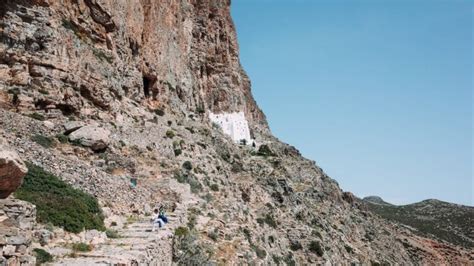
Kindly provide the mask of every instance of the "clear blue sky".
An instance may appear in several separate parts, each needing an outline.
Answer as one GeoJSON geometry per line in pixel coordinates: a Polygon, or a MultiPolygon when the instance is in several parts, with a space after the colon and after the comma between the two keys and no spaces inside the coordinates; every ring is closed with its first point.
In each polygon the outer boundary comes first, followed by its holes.
{"type": "Polygon", "coordinates": [[[473,64],[473,1],[374,1],[260,0],[232,0],[232,15],[237,28],[242,63],[252,81],[254,96],[267,116],[273,133],[282,140],[295,146],[307,157],[316,161],[342,188],[359,196],[378,195],[395,204],[404,204],[432,198],[473,206],[473,125],[472,65],[473,64]]]}

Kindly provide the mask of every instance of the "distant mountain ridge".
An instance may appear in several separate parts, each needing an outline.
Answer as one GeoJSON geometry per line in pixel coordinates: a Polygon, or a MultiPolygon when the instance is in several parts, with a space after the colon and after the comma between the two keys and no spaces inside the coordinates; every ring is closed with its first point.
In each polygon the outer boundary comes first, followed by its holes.
{"type": "Polygon", "coordinates": [[[369,202],[374,204],[389,205],[394,205],[392,204],[387,202],[382,199],[381,197],[377,196],[368,196],[363,198],[364,201],[369,202]]]}
{"type": "Polygon", "coordinates": [[[432,236],[459,246],[470,248],[474,248],[474,207],[466,206],[442,201],[434,199],[429,199],[419,202],[411,204],[398,206],[386,202],[381,198],[377,196],[372,196],[363,198],[369,210],[390,221],[402,224],[413,228],[415,232],[423,236],[432,236]]]}

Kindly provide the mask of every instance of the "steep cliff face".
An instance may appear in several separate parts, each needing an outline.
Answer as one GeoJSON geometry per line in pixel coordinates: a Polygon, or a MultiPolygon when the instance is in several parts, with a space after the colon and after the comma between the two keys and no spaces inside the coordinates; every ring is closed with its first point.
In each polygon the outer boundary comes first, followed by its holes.
{"type": "Polygon", "coordinates": [[[161,1],[143,0],[139,1],[95,0],[67,1],[8,1],[0,3],[2,27],[1,36],[0,72],[4,86],[11,85],[18,88],[15,104],[29,109],[40,107],[51,110],[59,110],[64,114],[94,112],[94,109],[109,110],[113,115],[120,110],[123,101],[131,100],[141,105],[168,109],[178,115],[186,115],[193,113],[230,111],[244,111],[247,117],[256,128],[267,130],[265,117],[254,101],[250,91],[250,82],[240,64],[235,29],[230,17],[230,1],[161,1]]]}
{"type": "MultiPolygon", "coordinates": [[[[20,154],[23,159],[38,165],[98,198],[107,216],[106,225],[133,236],[128,243],[111,241],[101,246],[96,245],[93,255],[79,254],[79,262],[63,253],[53,254],[58,263],[90,263],[94,260],[128,264],[135,263],[171,263],[199,265],[209,263],[233,264],[263,262],[267,264],[368,263],[465,263],[470,262],[469,251],[430,239],[414,236],[409,230],[383,221],[368,212],[352,194],[342,192],[337,183],[326,175],[314,162],[306,159],[294,148],[281,142],[270,134],[266,120],[251,95],[250,82],[239,62],[236,34],[230,15],[230,0],[70,0],[3,0],[0,5],[0,133],[20,154]],[[243,112],[250,125],[251,137],[256,139],[260,147],[238,145],[207,118],[211,114],[243,112]],[[157,202],[167,205],[172,219],[164,234],[152,235],[146,229],[146,222],[135,224],[135,229],[124,226],[122,221],[132,214],[142,219],[157,202]],[[133,249],[144,238],[153,251],[151,256],[140,247],[133,249]],[[138,186],[130,188],[128,179],[132,176],[138,179],[138,186]]],[[[58,250],[52,244],[42,247],[52,252],[58,250]]]]}

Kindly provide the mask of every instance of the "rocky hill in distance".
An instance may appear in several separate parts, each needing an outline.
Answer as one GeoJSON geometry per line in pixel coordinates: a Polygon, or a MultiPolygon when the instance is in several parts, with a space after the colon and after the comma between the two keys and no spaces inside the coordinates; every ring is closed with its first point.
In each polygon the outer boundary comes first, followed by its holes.
{"type": "Polygon", "coordinates": [[[381,205],[393,205],[389,203],[384,201],[381,197],[377,196],[367,196],[369,197],[364,197],[363,200],[370,203],[381,205]]]}
{"type": "Polygon", "coordinates": [[[405,225],[412,229],[416,233],[424,236],[433,237],[449,242],[453,244],[463,246],[470,249],[474,248],[474,207],[467,206],[445,202],[433,199],[426,200],[416,203],[397,206],[384,201],[379,197],[373,196],[363,198],[369,209],[376,214],[390,221],[405,225]]]}

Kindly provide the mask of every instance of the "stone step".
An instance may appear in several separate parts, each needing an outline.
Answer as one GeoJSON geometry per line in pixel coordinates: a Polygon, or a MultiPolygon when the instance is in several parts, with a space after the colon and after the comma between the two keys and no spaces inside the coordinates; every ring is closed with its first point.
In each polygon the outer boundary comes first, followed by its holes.
{"type": "MultiPolygon", "coordinates": [[[[103,251],[99,250],[86,253],[76,253],[76,258],[86,258],[107,261],[115,260],[122,261],[126,261],[132,258],[131,256],[126,256],[128,255],[128,251],[126,252],[122,252],[118,254],[115,254],[111,248],[111,250],[103,251]]],[[[114,250],[117,251],[119,250],[114,250]]]]}
{"type": "Polygon", "coordinates": [[[128,246],[136,244],[152,244],[156,242],[155,239],[144,239],[126,238],[122,238],[118,239],[114,239],[108,242],[104,243],[103,244],[103,245],[118,246],[128,246]]]}
{"type": "MultiPolygon", "coordinates": [[[[139,231],[146,232],[151,232],[152,228],[153,230],[153,225],[148,225],[146,226],[141,226],[131,227],[124,229],[117,230],[118,233],[135,232],[139,231]]],[[[168,223],[162,228],[173,228],[177,225],[168,223]]],[[[157,226],[156,225],[156,230],[160,230],[161,229],[157,226]]]]}
{"type": "Polygon", "coordinates": [[[47,265],[62,266],[82,266],[87,265],[104,266],[108,266],[121,263],[126,263],[128,262],[117,261],[113,261],[107,258],[102,259],[100,258],[71,258],[67,259],[61,259],[60,261],[49,264],[47,265]]]}
{"type": "Polygon", "coordinates": [[[151,230],[141,231],[133,231],[121,232],[119,238],[138,238],[143,239],[143,238],[147,239],[160,238],[160,236],[165,235],[174,234],[172,233],[176,230],[173,228],[168,228],[164,229],[158,229],[154,232],[150,229],[151,230]]]}

